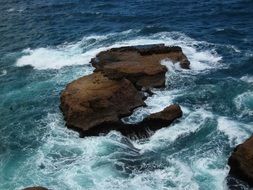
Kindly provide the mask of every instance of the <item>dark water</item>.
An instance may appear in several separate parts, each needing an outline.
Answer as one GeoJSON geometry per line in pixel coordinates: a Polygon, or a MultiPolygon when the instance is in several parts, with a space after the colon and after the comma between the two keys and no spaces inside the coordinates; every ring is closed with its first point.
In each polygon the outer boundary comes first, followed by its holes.
{"type": "MultiPolygon", "coordinates": [[[[171,1],[160,0],[154,1],[145,0],[135,1],[69,0],[28,0],[24,1],[12,0],[0,0],[0,7],[0,190],[11,190],[33,185],[42,185],[56,190],[89,189],[139,189],[143,190],[156,189],[188,189],[192,190],[227,189],[225,179],[229,170],[227,160],[233,148],[251,135],[253,130],[253,0],[209,1],[195,1],[191,0],[171,1]],[[134,122],[140,120],[148,113],[158,111],[170,103],[178,103],[183,107],[184,115],[181,121],[172,125],[172,127],[159,130],[149,139],[138,141],[129,141],[115,131],[105,136],[80,139],[76,133],[66,129],[59,108],[59,94],[68,82],[81,76],[92,72],[92,68],[89,64],[89,59],[101,50],[126,45],[150,44],[152,43],[162,43],[181,46],[191,62],[191,71],[184,71],[167,61],[162,62],[171,70],[167,75],[167,87],[163,90],[157,90],[154,97],[147,99],[148,108],[137,109],[127,121],[134,122]]],[[[242,189],[248,189],[246,185],[240,184],[242,189]]]]}

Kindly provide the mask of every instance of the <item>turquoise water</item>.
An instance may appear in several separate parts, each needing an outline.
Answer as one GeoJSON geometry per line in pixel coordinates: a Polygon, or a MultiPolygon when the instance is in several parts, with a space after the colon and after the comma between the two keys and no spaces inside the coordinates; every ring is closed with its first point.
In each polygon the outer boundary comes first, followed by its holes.
{"type": "MultiPolygon", "coordinates": [[[[58,2],[53,0],[20,2],[12,0],[0,2],[0,142],[0,190],[20,189],[27,186],[40,185],[56,190],[109,189],[189,189],[194,190],[227,189],[226,179],[229,169],[226,161],[234,147],[249,137],[253,131],[253,59],[252,46],[253,42],[252,1],[215,1],[209,2],[179,1],[109,1],[65,1],[58,2]],[[155,95],[146,100],[148,107],[136,109],[133,115],[125,119],[129,122],[137,122],[148,114],[161,110],[171,103],[181,104],[184,116],[170,127],[157,131],[149,139],[137,140],[128,139],[113,131],[107,136],[79,138],[77,133],[67,129],[59,108],[60,93],[68,82],[94,71],[88,61],[99,52],[110,48],[126,45],[153,44],[180,45],[191,62],[191,71],[186,71],[166,60],[161,62],[169,68],[166,78],[166,89],[155,89],[155,95]]],[[[249,189],[240,181],[241,187],[236,189],[249,189]]]]}

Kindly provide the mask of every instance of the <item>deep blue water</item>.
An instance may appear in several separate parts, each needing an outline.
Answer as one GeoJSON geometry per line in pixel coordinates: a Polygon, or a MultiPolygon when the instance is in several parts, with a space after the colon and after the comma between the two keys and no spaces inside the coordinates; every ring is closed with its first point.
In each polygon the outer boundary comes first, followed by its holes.
{"type": "MultiPolygon", "coordinates": [[[[35,185],[40,185],[56,190],[109,189],[138,189],[142,190],[157,189],[188,189],[192,190],[227,189],[225,178],[229,170],[227,160],[234,147],[249,137],[253,131],[253,1],[249,0],[202,1],[190,0],[171,1],[159,0],[120,1],[92,0],[81,1],[75,0],[28,0],[24,1],[12,0],[0,0],[0,7],[0,190],[12,190],[35,185]],[[182,119],[168,128],[161,129],[148,139],[142,140],[129,140],[114,131],[105,136],[80,139],[77,133],[66,129],[59,107],[59,99],[60,93],[67,83],[79,77],[93,72],[88,60],[101,50],[124,45],[139,45],[153,43],[162,43],[181,46],[191,62],[191,71],[185,71],[167,61],[162,62],[169,68],[166,89],[156,89],[156,95],[146,100],[147,108],[137,109],[133,115],[126,119],[129,122],[135,122],[142,119],[146,114],[160,110],[170,103],[179,103],[182,107],[184,114],[182,119]]],[[[239,182],[237,189],[248,189],[247,185],[239,182]]]]}

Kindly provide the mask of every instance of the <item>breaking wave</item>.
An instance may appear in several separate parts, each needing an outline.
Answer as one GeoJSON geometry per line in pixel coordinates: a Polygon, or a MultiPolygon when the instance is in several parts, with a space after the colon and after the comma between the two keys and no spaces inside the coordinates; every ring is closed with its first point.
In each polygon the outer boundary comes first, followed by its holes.
{"type": "Polygon", "coordinates": [[[7,70],[2,70],[0,76],[1,77],[6,75],[7,74],[7,70]]]}
{"type": "MultiPolygon", "coordinates": [[[[78,189],[148,189],[183,189],[196,190],[201,188],[210,189],[226,189],[225,179],[228,172],[227,161],[223,154],[227,146],[232,147],[240,143],[249,136],[250,129],[245,125],[236,123],[228,118],[218,116],[213,113],[202,108],[182,105],[183,118],[169,127],[158,130],[148,139],[130,140],[114,131],[105,136],[95,137],[79,138],[77,133],[67,130],[64,126],[63,118],[59,113],[49,114],[43,123],[49,123],[45,126],[49,129],[42,139],[44,143],[39,148],[25,163],[13,179],[14,179],[19,189],[31,185],[30,183],[25,184],[23,179],[19,180],[18,176],[23,175],[22,171],[27,171],[26,176],[33,179],[34,185],[39,184],[54,189],[78,189]],[[221,142],[220,137],[226,140],[221,142]],[[216,149],[210,148],[215,145],[216,149]]],[[[138,37],[138,30],[129,30],[119,33],[97,36],[91,36],[85,37],[80,41],[73,43],[67,43],[54,47],[31,49],[24,50],[22,56],[17,60],[16,65],[21,66],[29,65],[38,70],[55,69],[60,69],[57,75],[50,80],[60,84],[64,84],[72,79],[73,75],[86,75],[92,72],[89,62],[98,52],[115,47],[132,45],[164,43],[171,46],[177,45],[181,47],[191,63],[191,71],[181,69],[178,64],[174,64],[167,59],[160,62],[169,69],[166,78],[167,87],[163,89],[153,89],[154,95],[145,100],[147,107],[137,108],[132,115],[123,119],[124,122],[133,123],[140,121],[149,114],[160,111],[165,107],[176,102],[179,97],[188,93],[190,89],[187,83],[194,85],[196,74],[223,67],[222,58],[216,51],[216,46],[207,42],[195,40],[181,33],[175,32],[163,32],[151,35],[138,37]],[[80,74],[69,73],[62,67],[71,66],[83,65],[86,69],[80,74]]],[[[236,97],[235,102],[242,102],[241,98],[236,97]]],[[[238,105],[238,110],[244,107],[238,105]]]]}
{"type": "Polygon", "coordinates": [[[252,91],[248,91],[246,92],[245,92],[241,94],[234,98],[234,103],[237,109],[241,114],[241,116],[248,116],[252,117],[253,115],[253,93],[252,91]]]}
{"type": "Polygon", "coordinates": [[[129,30],[120,33],[114,34],[110,34],[98,36],[92,36],[84,37],[82,40],[75,43],[67,43],[54,47],[31,49],[30,48],[23,50],[23,56],[18,59],[16,63],[17,66],[22,66],[29,65],[35,68],[40,70],[45,69],[59,69],[65,66],[82,65],[89,64],[90,59],[95,56],[98,52],[109,49],[113,47],[117,47],[124,46],[152,44],[163,43],[170,46],[177,45],[182,47],[183,51],[187,56],[191,63],[191,69],[196,70],[204,70],[221,66],[221,62],[222,58],[215,50],[215,45],[205,42],[197,41],[181,33],[177,32],[163,32],[149,36],[135,37],[139,30],[129,30]],[[121,40],[114,40],[119,39],[121,40]]]}

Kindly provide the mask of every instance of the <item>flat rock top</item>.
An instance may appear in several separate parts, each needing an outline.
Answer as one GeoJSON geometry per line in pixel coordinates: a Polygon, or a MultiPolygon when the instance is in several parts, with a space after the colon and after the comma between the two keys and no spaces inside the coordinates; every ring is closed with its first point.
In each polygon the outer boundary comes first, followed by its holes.
{"type": "Polygon", "coordinates": [[[90,75],[82,77],[78,79],[67,85],[61,96],[61,108],[63,112],[68,125],[68,126],[85,131],[90,129],[91,127],[99,125],[103,123],[110,122],[114,122],[118,121],[121,116],[129,115],[134,108],[144,105],[144,103],[140,94],[135,88],[131,82],[126,79],[115,80],[111,80],[106,77],[100,72],[97,72],[90,75]]]}
{"type": "Polygon", "coordinates": [[[122,87],[124,85],[128,86],[130,82],[126,80],[121,80],[117,81],[115,80],[111,80],[103,75],[101,72],[97,72],[90,75],[79,78],[79,79],[72,82],[68,85],[64,94],[65,95],[70,97],[74,101],[77,99],[81,99],[84,101],[90,101],[95,100],[102,97],[104,98],[109,97],[122,87]]]}
{"type": "Polygon", "coordinates": [[[122,48],[115,48],[105,51],[98,53],[96,57],[91,60],[92,65],[96,68],[95,72],[98,71],[103,71],[109,78],[113,79],[122,78],[124,77],[131,81],[134,84],[141,87],[159,87],[164,86],[165,80],[165,74],[167,70],[165,66],[161,64],[161,61],[166,59],[170,60],[174,63],[179,62],[182,68],[189,69],[189,62],[187,58],[183,53],[181,48],[177,46],[169,47],[162,44],[156,45],[134,46],[120,47],[122,48]]]}
{"type": "Polygon", "coordinates": [[[129,72],[134,72],[130,67],[136,67],[136,72],[142,71],[148,74],[152,74],[160,71],[166,68],[159,62],[164,59],[168,59],[174,62],[180,62],[182,68],[189,69],[189,62],[187,58],[183,53],[181,48],[177,46],[166,46],[163,44],[153,44],[155,45],[133,46],[129,46],[118,48],[113,48],[109,50],[101,52],[91,61],[94,67],[98,68],[102,67],[107,68],[119,68],[123,67],[122,71],[129,72]]]}
{"type": "Polygon", "coordinates": [[[97,57],[99,61],[98,62],[93,64],[96,68],[100,68],[101,67],[104,69],[116,69],[120,72],[128,73],[130,74],[142,72],[148,75],[153,75],[161,72],[165,72],[167,71],[166,67],[160,64],[161,60],[166,58],[166,55],[162,54],[156,54],[152,55],[142,56],[136,51],[129,51],[131,52],[123,51],[124,52],[116,51],[107,51],[109,52],[104,52],[100,53],[97,57]],[[113,56],[113,60],[111,60],[112,58],[113,56]]]}

